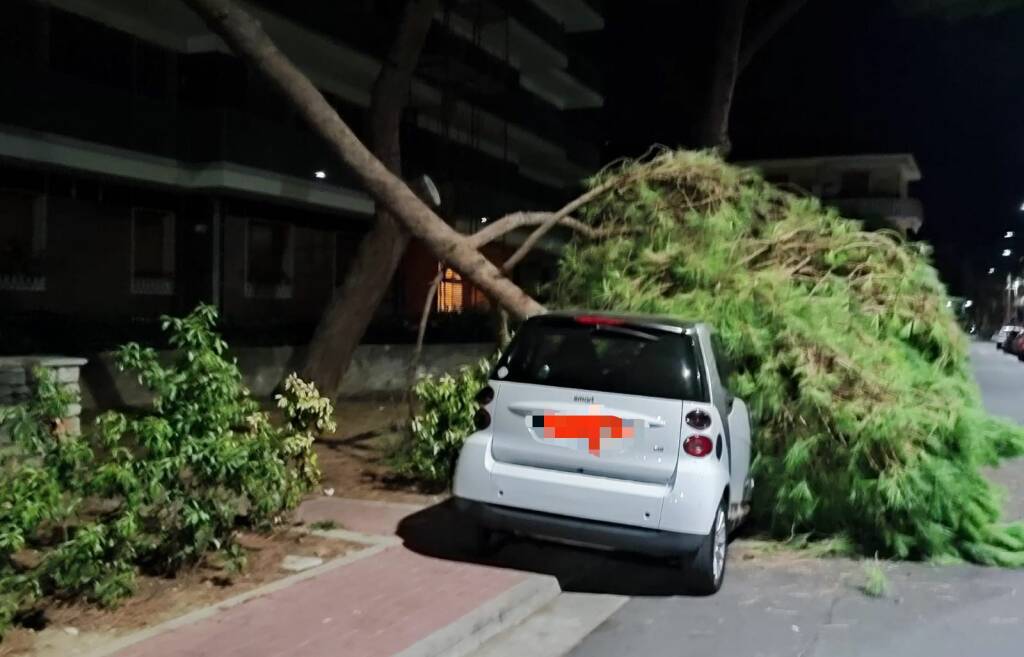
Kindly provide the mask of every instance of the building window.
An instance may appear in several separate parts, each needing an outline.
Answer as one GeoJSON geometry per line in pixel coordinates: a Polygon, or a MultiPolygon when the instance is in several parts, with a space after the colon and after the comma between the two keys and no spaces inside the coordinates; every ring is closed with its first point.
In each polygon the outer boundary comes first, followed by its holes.
{"type": "Polygon", "coordinates": [[[482,290],[471,284],[470,288],[471,290],[469,307],[474,310],[481,311],[485,311],[489,310],[490,306],[489,300],[482,290]]]}
{"type": "Polygon", "coordinates": [[[133,208],[131,218],[131,294],[172,295],[174,291],[175,247],[175,215],[170,211],[144,208],[133,208]]]}
{"type": "Polygon", "coordinates": [[[361,240],[361,235],[349,232],[336,232],[335,237],[334,270],[334,275],[335,287],[340,287],[344,282],[354,260],[361,240]]]}
{"type": "Polygon", "coordinates": [[[73,14],[61,11],[53,11],[50,15],[50,62],[53,70],[100,84],[128,90],[131,86],[132,68],[132,37],[121,31],[73,14]]]}
{"type": "Polygon", "coordinates": [[[291,298],[293,293],[293,230],[290,224],[250,219],[246,222],[245,267],[245,295],[251,298],[269,298],[286,299],[291,298]]]}
{"type": "Polygon", "coordinates": [[[14,190],[0,190],[0,290],[19,291],[44,291],[46,283],[44,265],[46,238],[46,197],[40,194],[14,190]]]}
{"type": "Polygon", "coordinates": [[[463,286],[462,277],[454,270],[445,266],[442,279],[437,290],[437,311],[443,313],[457,313],[463,311],[463,286]]]}
{"type": "Polygon", "coordinates": [[[164,100],[169,96],[172,64],[172,56],[165,50],[141,40],[136,40],[134,44],[133,73],[133,87],[136,94],[157,100],[164,100]]]}
{"type": "Polygon", "coordinates": [[[390,317],[401,311],[401,303],[403,298],[401,284],[398,276],[393,276],[385,291],[377,310],[378,317],[390,317]]]}

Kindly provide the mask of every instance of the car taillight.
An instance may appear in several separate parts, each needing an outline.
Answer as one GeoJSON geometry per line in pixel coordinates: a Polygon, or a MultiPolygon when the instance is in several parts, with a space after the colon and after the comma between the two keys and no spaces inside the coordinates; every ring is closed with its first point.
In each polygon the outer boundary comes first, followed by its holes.
{"type": "Polygon", "coordinates": [[[494,398],[494,391],[492,387],[488,385],[480,390],[475,397],[476,403],[480,406],[485,406],[491,403],[494,398]]]}
{"type": "Polygon", "coordinates": [[[625,324],[625,320],[620,318],[590,315],[579,315],[574,318],[577,323],[585,325],[600,326],[600,325],[619,326],[625,324]]]}
{"type": "Polygon", "coordinates": [[[684,451],[688,454],[695,457],[704,457],[711,453],[713,449],[713,441],[706,436],[700,435],[692,435],[684,439],[683,446],[684,451]]]}
{"type": "Polygon", "coordinates": [[[487,428],[491,422],[491,417],[487,410],[483,408],[479,408],[474,415],[474,425],[477,430],[482,430],[487,428]]]}
{"type": "Polygon", "coordinates": [[[688,426],[698,430],[704,430],[710,427],[712,422],[711,416],[706,412],[702,410],[693,410],[686,415],[685,420],[688,426]]]}

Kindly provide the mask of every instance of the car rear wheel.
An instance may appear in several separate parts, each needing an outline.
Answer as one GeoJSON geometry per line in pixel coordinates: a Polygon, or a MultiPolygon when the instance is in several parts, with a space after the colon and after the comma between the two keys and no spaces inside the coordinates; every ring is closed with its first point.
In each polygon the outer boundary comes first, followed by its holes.
{"type": "Polygon", "coordinates": [[[720,589],[724,576],[728,546],[728,530],[726,501],[724,498],[716,514],[711,530],[688,565],[687,572],[688,585],[692,592],[699,595],[712,595],[720,589]]]}

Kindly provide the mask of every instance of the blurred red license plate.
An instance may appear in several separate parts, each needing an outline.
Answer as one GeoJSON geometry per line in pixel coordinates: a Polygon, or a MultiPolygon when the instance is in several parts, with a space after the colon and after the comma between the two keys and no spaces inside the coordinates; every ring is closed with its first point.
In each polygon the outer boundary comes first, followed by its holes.
{"type": "Polygon", "coordinates": [[[609,415],[563,415],[548,414],[532,416],[532,426],[540,431],[542,437],[548,439],[587,440],[587,449],[591,454],[600,455],[602,439],[630,439],[635,437],[635,421],[609,415]]]}

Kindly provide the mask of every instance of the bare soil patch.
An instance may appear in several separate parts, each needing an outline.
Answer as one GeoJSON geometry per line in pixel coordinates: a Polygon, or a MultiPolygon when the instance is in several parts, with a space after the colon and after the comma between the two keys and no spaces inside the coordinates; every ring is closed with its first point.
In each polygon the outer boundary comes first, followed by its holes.
{"type": "Polygon", "coordinates": [[[335,416],[338,428],[334,434],[322,437],[315,446],[323,478],[322,488],[333,491],[335,495],[353,498],[419,504],[433,504],[446,497],[446,490],[428,489],[415,482],[395,475],[388,464],[389,454],[402,438],[404,425],[408,418],[408,407],[400,401],[340,401],[335,416]]]}
{"type": "Polygon", "coordinates": [[[40,611],[25,622],[32,627],[18,627],[9,632],[0,645],[0,656],[31,655],[42,657],[82,654],[127,633],[157,624],[196,609],[219,602],[292,574],[282,569],[280,564],[286,555],[319,557],[326,562],[363,546],[345,541],[287,530],[270,534],[243,533],[238,540],[247,553],[247,564],[241,572],[232,573],[223,564],[211,559],[181,572],[175,578],[139,577],[135,595],[114,609],[104,609],[79,603],[70,604],[48,601],[40,606],[40,611]]]}

